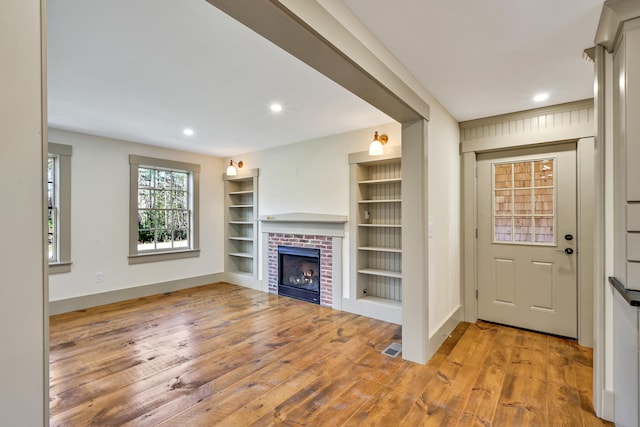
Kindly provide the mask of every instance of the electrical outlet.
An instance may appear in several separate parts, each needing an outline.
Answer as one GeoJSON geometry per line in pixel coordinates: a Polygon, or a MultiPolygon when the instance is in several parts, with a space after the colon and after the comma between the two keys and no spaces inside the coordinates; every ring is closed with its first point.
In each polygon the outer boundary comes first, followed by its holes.
{"type": "Polygon", "coordinates": [[[96,283],[99,283],[104,282],[104,274],[101,272],[97,272],[96,275],[96,283]]]}

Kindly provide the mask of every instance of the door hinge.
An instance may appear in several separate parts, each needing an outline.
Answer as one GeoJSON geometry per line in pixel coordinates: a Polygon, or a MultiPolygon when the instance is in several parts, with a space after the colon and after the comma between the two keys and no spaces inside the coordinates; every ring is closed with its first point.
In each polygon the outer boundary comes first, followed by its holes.
{"type": "Polygon", "coordinates": [[[477,165],[474,165],[474,174],[477,179],[478,173],[477,165]]]}
{"type": "Polygon", "coordinates": [[[476,301],[478,298],[478,292],[479,292],[477,288],[475,291],[475,293],[476,301]]]}
{"type": "Polygon", "coordinates": [[[478,230],[476,227],[475,232],[475,237],[477,240],[478,236],[478,230]]]}

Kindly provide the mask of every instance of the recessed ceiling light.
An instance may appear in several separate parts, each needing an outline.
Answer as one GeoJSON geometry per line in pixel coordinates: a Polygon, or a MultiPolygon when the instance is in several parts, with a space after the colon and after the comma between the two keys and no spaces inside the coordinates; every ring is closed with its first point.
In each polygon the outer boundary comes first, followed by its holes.
{"type": "Polygon", "coordinates": [[[549,94],[547,93],[538,93],[540,94],[536,94],[533,99],[536,102],[541,102],[546,100],[549,98],[549,94]]]}
{"type": "Polygon", "coordinates": [[[194,133],[193,129],[189,128],[185,128],[183,131],[183,134],[187,136],[191,136],[195,134],[194,133]]]}
{"type": "Polygon", "coordinates": [[[283,108],[281,104],[276,103],[272,103],[270,106],[270,110],[273,112],[281,112],[283,108]]]}

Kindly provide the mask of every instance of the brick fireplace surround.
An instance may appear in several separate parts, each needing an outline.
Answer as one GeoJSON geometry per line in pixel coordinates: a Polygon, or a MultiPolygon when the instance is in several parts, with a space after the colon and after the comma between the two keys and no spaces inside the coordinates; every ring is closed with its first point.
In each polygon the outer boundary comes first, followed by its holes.
{"type": "Polygon", "coordinates": [[[332,290],[333,290],[332,254],[333,238],[329,236],[315,235],[307,235],[276,233],[267,233],[268,237],[268,292],[278,294],[278,246],[284,246],[316,249],[320,249],[320,304],[329,307],[333,306],[332,290]]]}
{"type": "Polygon", "coordinates": [[[277,294],[278,278],[278,246],[283,246],[320,249],[320,305],[341,310],[342,280],[342,243],[344,235],[344,225],[348,219],[344,216],[298,213],[287,214],[269,215],[260,217],[263,240],[263,266],[262,270],[267,276],[268,292],[277,294]]]}

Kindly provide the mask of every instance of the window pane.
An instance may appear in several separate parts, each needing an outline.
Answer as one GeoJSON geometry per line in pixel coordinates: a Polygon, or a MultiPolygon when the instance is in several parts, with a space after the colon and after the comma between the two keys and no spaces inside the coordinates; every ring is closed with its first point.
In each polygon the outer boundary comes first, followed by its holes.
{"type": "Polygon", "coordinates": [[[188,207],[188,193],[185,191],[176,191],[175,193],[174,191],[174,196],[173,207],[179,209],[187,209],[188,207]]]}
{"type": "Polygon", "coordinates": [[[188,229],[189,227],[189,212],[187,211],[177,211],[175,212],[174,221],[174,228],[184,229],[188,229]]]}
{"type": "Polygon", "coordinates": [[[150,230],[156,228],[155,211],[151,210],[140,210],[138,215],[139,227],[138,225],[139,230],[150,230]]]}
{"type": "Polygon", "coordinates": [[[186,173],[178,172],[174,172],[173,175],[173,188],[176,190],[184,190],[184,191],[188,190],[188,174],[186,173]]]}
{"type": "Polygon", "coordinates": [[[153,207],[153,199],[152,194],[154,193],[150,190],[149,190],[142,189],[138,190],[138,207],[144,209],[149,209],[153,207]]]}
{"type": "Polygon", "coordinates": [[[494,181],[495,189],[508,188],[512,188],[512,164],[495,164],[494,167],[494,171],[495,179],[494,181]]]}
{"type": "Polygon", "coordinates": [[[532,166],[531,162],[518,162],[513,164],[514,168],[514,187],[519,188],[527,187],[531,187],[532,183],[532,166]]]}
{"type": "Polygon", "coordinates": [[[161,170],[157,170],[156,173],[157,179],[156,188],[161,189],[170,189],[171,187],[171,175],[172,175],[171,171],[161,170]]]}
{"type": "Polygon", "coordinates": [[[532,218],[514,218],[514,236],[513,241],[518,242],[532,242],[532,218]]]}
{"type": "Polygon", "coordinates": [[[508,242],[512,241],[512,218],[500,218],[498,217],[494,219],[494,240],[497,241],[508,242]]]}
{"type": "Polygon", "coordinates": [[[174,247],[178,247],[182,248],[187,247],[189,246],[188,239],[188,231],[183,229],[173,230],[174,247]]]}
{"type": "Polygon", "coordinates": [[[139,168],[138,171],[138,187],[145,188],[153,187],[153,178],[154,174],[152,170],[144,168],[139,168]]]}
{"type": "Polygon", "coordinates": [[[154,196],[154,207],[157,209],[163,209],[171,207],[171,192],[162,190],[156,190],[154,196]]]}
{"type": "Polygon", "coordinates": [[[48,242],[48,256],[49,262],[53,262],[57,261],[58,256],[57,258],[56,227],[57,221],[56,217],[56,213],[54,209],[48,209],[48,234],[47,238],[48,242]]]}
{"type": "Polygon", "coordinates": [[[554,168],[554,163],[555,163],[553,159],[547,159],[534,162],[534,184],[536,187],[553,186],[554,184],[553,178],[554,168]]]}
{"type": "Polygon", "coordinates": [[[495,190],[495,200],[494,198],[495,205],[494,210],[496,215],[511,215],[513,210],[512,201],[512,190],[495,190]]]}
{"type": "Polygon", "coordinates": [[[554,215],[554,188],[549,188],[547,189],[534,189],[535,199],[535,215],[554,215]]]}
{"type": "Polygon", "coordinates": [[[531,215],[532,211],[532,192],[529,188],[525,190],[514,190],[514,196],[515,200],[514,209],[514,214],[519,215],[531,215]]]}
{"type": "Polygon", "coordinates": [[[536,217],[535,220],[535,242],[539,243],[554,244],[554,217],[536,217]]]}
{"type": "Polygon", "coordinates": [[[171,211],[159,210],[161,211],[156,211],[156,228],[161,229],[166,229],[171,227],[171,211]]]}
{"type": "Polygon", "coordinates": [[[53,182],[54,180],[55,168],[54,170],[55,164],[55,157],[51,156],[48,156],[47,167],[47,172],[48,182],[53,182]]]}

